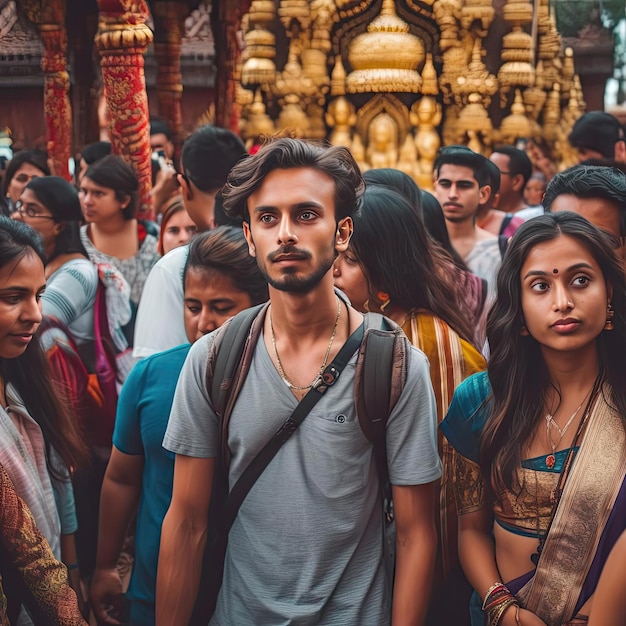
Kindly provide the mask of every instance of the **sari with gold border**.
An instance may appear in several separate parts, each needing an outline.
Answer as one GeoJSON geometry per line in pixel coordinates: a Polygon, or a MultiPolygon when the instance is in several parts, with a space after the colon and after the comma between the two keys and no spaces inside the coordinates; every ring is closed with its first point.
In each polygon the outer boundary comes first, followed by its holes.
{"type": "MultiPolygon", "coordinates": [[[[593,594],[603,566],[611,549],[626,526],[626,439],[622,419],[611,406],[610,391],[605,385],[592,407],[588,423],[537,567],[507,585],[523,606],[536,613],[550,626],[560,626],[573,618],[593,594]]],[[[441,428],[455,450],[455,489],[461,500],[475,504],[475,510],[484,506],[484,483],[478,466],[481,431],[489,414],[491,389],[486,371],[472,377],[459,386],[441,428]]]]}
{"type": "MultiPolygon", "coordinates": [[[[430,376],[435,395],[438,423],[443,421],[457,386],[468,377],[487,368],[484,358],[471,344],[461,338],[451,327],[438,317],[425,310],[412,311],[402,326],[405,333],[413,345],[426,354],[430,364],[430,376]]],[[[449,598],[453,587],[463,593],[462,589],[470,590],[469,584],[465,581],[458,558],[456,506],[452,486],[452,450],[443,434],[438,432],[438,448],[444,466],[438,494],[439,504],[437,526],[439,543],[433,597],[427,624],[440,624],[444,620],[455,619],[455,626],[463,626],[458,617],[437,610],[449,604],[449,598]],[[438,598],[440,588],[442,599],[438,598]]]]}

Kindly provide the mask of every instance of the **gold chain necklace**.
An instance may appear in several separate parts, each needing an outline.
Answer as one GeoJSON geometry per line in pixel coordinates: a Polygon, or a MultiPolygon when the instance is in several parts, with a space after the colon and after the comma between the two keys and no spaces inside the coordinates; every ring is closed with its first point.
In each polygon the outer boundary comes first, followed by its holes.
{"type": "Polygon", "coordinates": [[[337,298],[338,305],[336,317],[333,330],[330,339],[324,358],[323,362],[316,377],[310,384],[303,386],[294,385],[287,377],[284,371],[277,348],[275,334],[273,326],[272,311],[270,306],[270,324],[272,343],[277,361],[278,371],[281,378],[288,388],[295,391],[303,391],[312,388],[317,381],[321,376],[326,366],[337,330],[341,311],[341,300],[337,298]]]}
{"type": "Polygon", "coordinates": [[[555,452],[566,432],[578,414],[587,398],[591,392],[593,387],[584,397],[581,403],[567,421],[564,427],[561,429],[554,418],[550,413],[545,416],[546,424],[546,430],[548,442],[552,449],[552,453],[546,457],[546,465],[548,469],[552,469],[556,462],[555,452]],[[553,426],[559,432],[559,439],[555,442],[553,441],[551,432],[553,426]]]}

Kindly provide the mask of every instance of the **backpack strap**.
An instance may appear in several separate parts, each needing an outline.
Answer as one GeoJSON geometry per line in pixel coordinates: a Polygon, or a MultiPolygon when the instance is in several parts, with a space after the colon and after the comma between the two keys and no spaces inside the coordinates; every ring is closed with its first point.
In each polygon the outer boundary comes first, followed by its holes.
{"type": "Polygon", "coordinates": [[[388,473],[386,443],[386,427],[388,418],[399,398],[406,382],[410,344],[400,327],[388,318],[376,313],[367,313],[364,322],[366,329],[357,360],[354,391],[356,408],[361,429],[367,439],[373,443],[375,460],[379,477],[381,491],[386,508],[391,506],[391,490],[388,473]]]}
{"type": "Polygon", "coordinates": [[[213,407],[221,422],[221,454],[220,461],[228,467],[229,455],[227,443],[228,424],[233,407],[251,363],[255,347],[261,332],[269,302],[242,311],[228,321],[218,330],[208,355],[206,385],[213,407]]]}

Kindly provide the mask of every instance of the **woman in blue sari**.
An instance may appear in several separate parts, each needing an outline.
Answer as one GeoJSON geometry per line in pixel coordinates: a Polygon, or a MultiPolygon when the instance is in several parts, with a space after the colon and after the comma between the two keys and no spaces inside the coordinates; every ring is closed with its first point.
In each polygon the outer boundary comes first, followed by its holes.
{"type": "Polygon", "coordinates": [[[626,291],[623,270],[606,237],[582,217],[567,212],[541,216],[524,224],[513,237],[498,276],[498,297],[488,317],[487,333],[492,352],[487,371],[468,378],[458,387],[441,429],[455,450],[454,484],[459,516],[459,555],[466,574],[476,592],[471,608],[473,625],[508,626],[556,626],[586,623],[600,572],[614,543],[626,526],[626,356],[626,291]]]}

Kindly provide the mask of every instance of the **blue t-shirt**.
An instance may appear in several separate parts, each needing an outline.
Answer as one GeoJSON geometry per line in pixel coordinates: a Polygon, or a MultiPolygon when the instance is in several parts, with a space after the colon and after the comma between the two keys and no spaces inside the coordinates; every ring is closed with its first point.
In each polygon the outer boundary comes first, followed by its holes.
{"type": "Polygon", "coordinates": [[[175,455],[162,447],[178,377],[190,347],[189,343],[147,358],[137,363],[127,378],[119,397],[113,443],[118,450],[129,455],[144,455],[145,459],[142,479],[142,489],[137,521],[135,559],[128,595],[131,602],[131,623],[151,625],[155,623],[155,596],[157,565],[162,523],[171,499],[175,455]]]}

